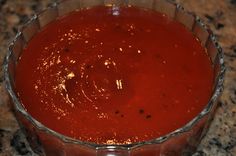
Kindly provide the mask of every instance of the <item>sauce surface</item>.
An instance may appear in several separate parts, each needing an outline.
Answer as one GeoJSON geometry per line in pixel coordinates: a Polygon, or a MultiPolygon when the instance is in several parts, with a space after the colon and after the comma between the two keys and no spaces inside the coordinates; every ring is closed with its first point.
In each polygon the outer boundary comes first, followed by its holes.
{"type": "Polygon", "coordinates": [[[27,111],[36,119],[53,130],[68,136],[85,141],[103,144],[126,144],[153,139],[170,132],[183,126],[197,115],[205,107],[212,92],[213,74],[211,63],[204,49],[196,38],[182,25],[157,12],[147,11],[132,7],[96,7],[91,9],[73,12],[66,16],[60,18],[48,25],[32,39],[24,50],[17,66],[16,75],[16,89],[19,97],[27,111]]]}

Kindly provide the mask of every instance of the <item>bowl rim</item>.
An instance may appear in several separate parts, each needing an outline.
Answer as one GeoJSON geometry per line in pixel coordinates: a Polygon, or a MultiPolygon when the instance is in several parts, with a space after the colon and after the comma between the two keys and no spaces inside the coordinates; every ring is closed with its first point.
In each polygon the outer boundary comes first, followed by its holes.
{"type": "MultiPolygon", "coordinates": [[[[216,102],[223,90],[223,85],[225,72],[226,68],[224,62],[224,56],[223,51],[221,47],[218,43],[214,34],[208,28],[198,16],[191,12],[186,11],[181,5],[173,2],[172,3],[178,8],[183,9],[185,13],[190,14],[195,16],[194,20],[202,25],[209,33],[209,37],[212,41],[217,49],[217,53],[216,57],[218,57],[219,61],[220,69],[219,74],[214,85],[214,89],[210,98],[207,104],[201,112],[191,120],[183,126],[167,134],[154,139],[149,140],[130,144],[100,144],[89,142],[83,141],[69,137],[53,130],[45,126],[35,119],[25,110],[20,101],[12,86],[11,81],[11,77],[8,69],[9,65],[10,58],[12,57],[13,52],[12,48],[15,43],[20,36],[23,35],[22,31],[18,32],[14,38],[9,45],[7,54],[6,55],[3,64],[4,75],[5,87],[10,96],[15,108],[15,111],[19,112],[30,122],[39,130],[51,135],[54,137],[58,138],[65,143],[69,143],[82,145],[87,147],[97,149],[95,150],[104,149],[114,149],[129,150],[145,145],[160,144],[168,140],[185,132],[190,131],[192,127],[196,125],[201,119],[210,113],[216,102]]],[[[63,1],[58,3],[54,3],[39,13],[36,13],[27,23],[23,25],[23,29],[30,23],[34,20],[37,19],[40,14],[44,11],[53,7],[57,7],[63,1]]]]}

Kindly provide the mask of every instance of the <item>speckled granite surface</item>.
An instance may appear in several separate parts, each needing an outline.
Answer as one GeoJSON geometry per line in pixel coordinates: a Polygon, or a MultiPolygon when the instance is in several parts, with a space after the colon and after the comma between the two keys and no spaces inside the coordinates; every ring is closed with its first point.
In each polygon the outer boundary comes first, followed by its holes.
{"type": "MultiPolygon", "coordinates": [[[[194,156],[236,156],[236,0],[175,0],[180,3],[188,10],[194,12],[204,19],[205,22],[210,26],[217,36],[219,41],[222,46],[225,53],[225,58],[227,69],[224,85],[225,89],[220,101],[220,106],[218,109],[213,122],[208,133],[199,146],[198,151],[194,156]]],[[[8,44],[15,34],[16,34],[17,30],[33,13],[43,9],[50,3],[54,1],[46,0],[0,0],[0,63],[2,66],[3,59],[6,53],[8,44]]],[[[2,69],[0,69],[0,156],[22,156],[20,155],[28,156],[35,155],[29,147],[27,142],[22,134],[14,117],[7,105],[9,99],[6,95],[6,92],[4,88],[4,83],[2,69]]]]}

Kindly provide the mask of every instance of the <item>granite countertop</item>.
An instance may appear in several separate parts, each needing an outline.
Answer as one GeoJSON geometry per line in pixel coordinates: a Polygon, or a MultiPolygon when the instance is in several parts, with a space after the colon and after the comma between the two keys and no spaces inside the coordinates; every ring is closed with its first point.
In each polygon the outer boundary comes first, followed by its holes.
{"type": "MultiPolygon", "coordinates": [[[[224,91],[220,99],[219,106],[213,121],[207,134],[199,146],[198,151],[194,156],[236,156],[236,0],[175,0],[184,6],[187,10],[195,12],[198,15],[209,25],[216,35],[225,53],[225,59],[227,70],[224,85],[224,91]]],[[[2,65],[3,60],[7,51],[7,46],[16,33],[19,27],[29,19],[34,13],[39,11],[46,7],[50,3],[51,3],[57,0],[0,0],[0,64],[2,65]]],[[[7,104],[9,101],[4,85],[2,69],[0,69],[0,156],[8,156],[17,155],[29,156],[34,155],[22,133],[14,117],[7,104]]]]}

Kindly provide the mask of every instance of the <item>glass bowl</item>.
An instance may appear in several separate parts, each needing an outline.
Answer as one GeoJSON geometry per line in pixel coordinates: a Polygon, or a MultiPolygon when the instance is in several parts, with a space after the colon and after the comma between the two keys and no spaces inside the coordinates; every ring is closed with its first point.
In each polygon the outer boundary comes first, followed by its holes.
{"type": "Polygon", "coordinates": [[[4,72],[6,88],[11,98],[11,104],[16,117],[34,152],[40,155],[55,156],[107,156],[170,156],[191,155],[196,149],[201,140],[207,132],[217,106],[218,98],[223,89],[223,81],[225,69],[222,49],[216,41],[215,37],[208,27],[195,15],[186,11],[178,4],[164,0],[67,0],[59,3],[55,3],[43,11],[31,18],[29,22],[24,25],[20,32],[19,31],[10,45],[4,64],[4,72]],[[208,54],[212,62],[212,66],[214,70],[214,89],[211,97],[203,110],[197,116],[184,126],[164,136],[151,140],[131,144],[117,145],[104,145],[81,141],[65,136],[46,127],[32,117],[22,106],[16,94],[14,81],[15,79],[15,70],[19,58],[24,48],[33,36],[38,32],[46,25],[60,16],[63,16],[72,11],[91,7],[101,5],[119,8],[119,6],[134,6],[146,9],[151,9],[162,13],[166,16],[181,23],[198,38],[204,48],[206,48],[208,54]]]}

